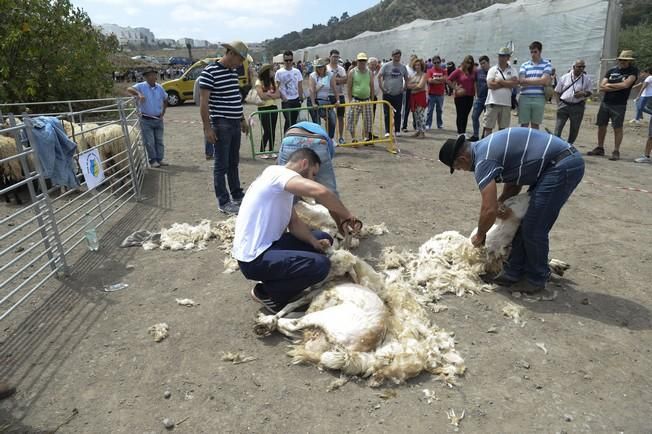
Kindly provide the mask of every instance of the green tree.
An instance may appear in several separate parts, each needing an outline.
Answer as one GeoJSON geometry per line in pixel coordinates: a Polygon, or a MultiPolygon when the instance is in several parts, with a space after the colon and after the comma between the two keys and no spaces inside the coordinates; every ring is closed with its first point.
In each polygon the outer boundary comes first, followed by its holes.
{"type": "Polygon", "coordinates": [[[348,20],[350,18],[348,12],[344,12],[341,16],[340,18],[340,22],[348,20]]]}
{"type": "Polygon", "coordinates": [[[629,50],[633,50],[636,58],[636,63],[639,68],[645,68],[652,67],[652,23],[645,23],[632,26],[626,28],[621,31],[619,37],[619,51],[627,49],[629,50]]]}
{"type": "Polygon", "coordinates": [[[106,96],[112,88],[112,66],[108,57],[118,51],[118,40],[114,37],[106,37],[93,27],[87,14],[66,0],[0,0],[0,9],[2,16],[0,23],[0,102],[24,102],[95,98],[106,96]]]}
{"type": "Polygon", "coordinates": [[[328,20],[327,24],[328,26],[335,25],[339,22],[339,21],[338,17],[334,16],[333,16],[328,20]]]}

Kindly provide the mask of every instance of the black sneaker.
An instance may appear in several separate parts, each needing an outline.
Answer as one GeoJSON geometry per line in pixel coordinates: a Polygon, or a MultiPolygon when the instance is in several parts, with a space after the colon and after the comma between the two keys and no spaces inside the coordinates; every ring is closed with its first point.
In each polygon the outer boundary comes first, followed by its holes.
{"type": "Polygon", "coordinates": [[[509,287],[513,285],[519,281],[517,281],[512,279],[508,277],[502,272],[499,273],[499,274],[492,279],[492,283],[504,287],[509,287]]]}
{"type": "Polygon", "coordinates": [[[218,209],[222,212],[226,214],[237,214],[239,211],[239,205],[233,202],[229,202],[223,205],[219,205],[218,209]]]}
{"type": "Polygon", "coordinates": [[[475,135],[474,135],[469,138],[469,141],[474,142],[479,141],[479,137],[475,135]]]}
{"type": "Polygon", "coordinates": [[[279,312],[286,304],[280,304],[271,299],[268,295],[264,292],[262,283],[258,283],[251,289],[251,297],[256,301],[262,305],[269,313],[275,314],[279,312]]]}
{"type": "Polygon", "coordinates": [[[233,203],[239,207],[241,205],[243,198],[239,198],[237,199],[233,199],[232,202],[233,203]]]}

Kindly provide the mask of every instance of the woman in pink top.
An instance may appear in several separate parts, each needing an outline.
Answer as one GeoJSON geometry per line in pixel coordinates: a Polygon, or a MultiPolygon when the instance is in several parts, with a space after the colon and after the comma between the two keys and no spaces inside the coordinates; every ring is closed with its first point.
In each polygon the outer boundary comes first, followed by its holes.
{"type": "Polygon", "coordinates": [[[453,73],[448,76],[448,81],[454,89],[454,98],[457,116],[456,121],[458,134],[465,134],[468,121],[468,117],[471,111],[473,104],[475,92],[475,71],[474,58],[469,55],[464,58],[463,63],[453,73]]]}

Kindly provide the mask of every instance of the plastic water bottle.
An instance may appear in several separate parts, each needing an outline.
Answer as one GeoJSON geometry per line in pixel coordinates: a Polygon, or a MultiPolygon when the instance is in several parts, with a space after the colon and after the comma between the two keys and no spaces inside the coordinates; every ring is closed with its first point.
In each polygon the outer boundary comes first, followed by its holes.
{"type": "Polygon", "coordinates": [[[88,248],[91,251],[98,251],[99,246],[96,229],[95,225],[91,218],[89,213],[86,213],[86,223],[85,236],[88,248]]]}

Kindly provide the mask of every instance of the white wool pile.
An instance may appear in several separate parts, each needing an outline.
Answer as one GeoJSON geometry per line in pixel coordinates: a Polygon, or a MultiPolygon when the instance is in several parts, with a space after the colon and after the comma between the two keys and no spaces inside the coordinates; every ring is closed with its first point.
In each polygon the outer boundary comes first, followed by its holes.
{"type": "Polygon", "coordinates": [[[425,371],[438,375],[447,382],[453,382],[455,376],[463,374],[465,368],[463,359],[456,351],[453,335],[432,324],[409,284],[401,279],[392,281],[376,271],[367,263],[349,252],[338,250],[331,253],[332,274],[339,275],[348,274],[360,285],[347,283],[331,286],[315,298],[305,316],[297,319],[289,319],[260,315],[257,322],[256,333],[268,334],[275,329],[294,338],[299,330],[303,330],[303,334],[288,353],[293,359],[293,363],[310,362],[327,369],[340,370],[343,374],[367,378],[370,386],[379,386],[388,381],[399,384],[425,371]]]}
{"type": "Polygon", "coordinates": [[[186,223],[173,223],[170,228],[161,228],[160,249],[177,250],[204,250],[209,240],[217,238],[222,241],[221,249],[230,252],[234,234],[235,220],[235,216],[223,221],[214,223],[206,219],[202,220],[199,224],[193,225],[186,223]]]}
{"type": "Polygon", "coordinates": [[[165,323],[159,323],[152,326],[148,329],[149,334],[153,336],[155,342],[159,342],[163,340],[168,337],[169,333],[169,326],[165,323]]]}
{"type": "Polygon", "coordinates": [[[487,234],[485,248],[475,248],[468,237],[454,231],[446,231],[433,237],[420,246],[417,254],[405,250],[401,251],[394,247],[384,248],[379,264],[386,270],[395,270],[416,288],[424,304],[434,300],[439,300],[444,293],[453,293],[459,296],[492,290],[493,286],[484,282],[481,278],[482,274],[498,272],[509,253],[509,246],[519,226],[520,221],[527,210],[529,198],[526,193],[509,199],[504,205],[512,209],[512,215],[506,219],[498,219],[487,234]]]}

